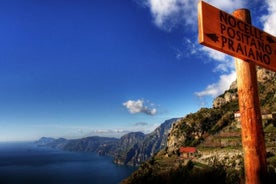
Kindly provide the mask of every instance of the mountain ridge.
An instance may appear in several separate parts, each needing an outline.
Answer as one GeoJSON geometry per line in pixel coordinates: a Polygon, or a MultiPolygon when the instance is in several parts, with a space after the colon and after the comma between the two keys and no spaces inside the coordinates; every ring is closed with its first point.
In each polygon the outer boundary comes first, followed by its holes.
{"type": "Polygon", "coordinates": [[[34,143],[40,146],[44,146],[63,150],[68,151],[91,152],[95,152],[101,155],[105,155],[110,156],[114,158],[114,163],[123,165],[138,166],[143,162],[149,159],[156,153],[160,150],[164,148],[166,145],[168,133],[170,129],[172,124],[176,122],[180,118],[173,118],[163,122],[163,123],[152,132],[148,134],[145,134],[141,132],[131,132],[122,136],[121,138],[112,138],[108,137],[92,136],[79,139],[66,139],[62,138],[56,139],[47,137],[43,137],[34,143]]]}

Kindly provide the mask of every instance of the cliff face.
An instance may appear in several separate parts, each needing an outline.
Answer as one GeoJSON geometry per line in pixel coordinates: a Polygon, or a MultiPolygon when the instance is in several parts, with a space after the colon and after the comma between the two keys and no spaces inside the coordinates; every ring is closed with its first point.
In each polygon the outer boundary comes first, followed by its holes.
{"type": "Polygon", "coordinates": [[[141,147],[144,140],[145,136],[146,135],[141,132],[135,132],[124,135],[120,139],[118,145],[118,147],[115,152],[114,157],[114,162],[118,164],[125,165],[137,165],[135,164],[139,162],[140,147],[141,147]]]}
{"type": "Polygon", "coordinates": [[[118,164],[122,164],[136,166],[147,160],[153,156],[153,155],[166,146],[168,133],[170,129],[172,124],[176,122],[179,119],[175,118],[166,121],[163,123],[151,133],[145,135],[141,133],[131,133],[126,135],[121,138],[119,142],[118,147],[114,156],[114,162],[118,164]]]}
{"type": "Polygon", "coordinates": [[[216,108],[220,108],[222,107],[228,103],[232,101],[238,100],[238,95],[237,91],[236,82],[237,81],[233,82],[229,90],[224,93],[225,94],[218,96],[220,97],[215,98],[213,102],[213,107],[216,108]],[[232,87],[234,88],[231,88],[232,87]]]}

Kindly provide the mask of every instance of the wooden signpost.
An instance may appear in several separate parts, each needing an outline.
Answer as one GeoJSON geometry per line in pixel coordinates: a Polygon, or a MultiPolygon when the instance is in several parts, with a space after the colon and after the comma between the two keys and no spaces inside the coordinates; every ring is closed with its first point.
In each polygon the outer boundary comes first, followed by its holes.
{"type": "Polygon", "coordinates": [[[276,71],[276,38],[273,36],[253,26],[246,22],[212,6],[206,3],[201,1],[198,6],[199,12],[198,17],[199,15],[199,43],[241,59],[254,62],[256,64],[271,70],[276,71]]]}
{"type": "Polygon", "coordinates": [[[234,11],[232,15],[224,12],[202,1],[198,3],[199,41],[202,44],[235,57],[236,62],[237,80],[239,103],[239,107],[241,115],[241,125],[242,141],[244,156],[245,180],[246,184],[260,184],[265,183],[267,170],[265,142],[259,101],[257,80],[256,73],[256,64],[271,70],[276,71],[276,38],[273,36],[251,25],[251,19],[249,10],[245,9],[241,9],[234,11]]]}

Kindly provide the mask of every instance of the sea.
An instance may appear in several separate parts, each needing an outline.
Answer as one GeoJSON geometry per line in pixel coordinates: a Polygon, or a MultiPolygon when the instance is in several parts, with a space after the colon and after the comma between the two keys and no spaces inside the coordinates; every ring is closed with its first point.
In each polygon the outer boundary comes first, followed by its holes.
{"type": "Polygon", "coordinates": [[[94,153],[68,152],[50,148],[40,147],[30,142],[16,142],[11,143],[0,143],[0,183],[3,184],[117,184],[138,168],[127,166],[120,166],[113,163],[111,157],[105,156],[99,156],[98,154],[94,153]]]}

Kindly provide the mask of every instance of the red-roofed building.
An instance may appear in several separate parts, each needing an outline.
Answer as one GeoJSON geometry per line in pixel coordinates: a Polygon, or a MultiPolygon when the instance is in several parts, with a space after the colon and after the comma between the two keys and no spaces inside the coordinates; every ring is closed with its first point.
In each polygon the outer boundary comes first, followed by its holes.
{"type": "Polygon", "coordinates": [[[192,158],[196,156],[197,150],[195,147],[180,147],[179,152],[181,157],[184,158],[189,158],[193,157],[192,158]]]}

